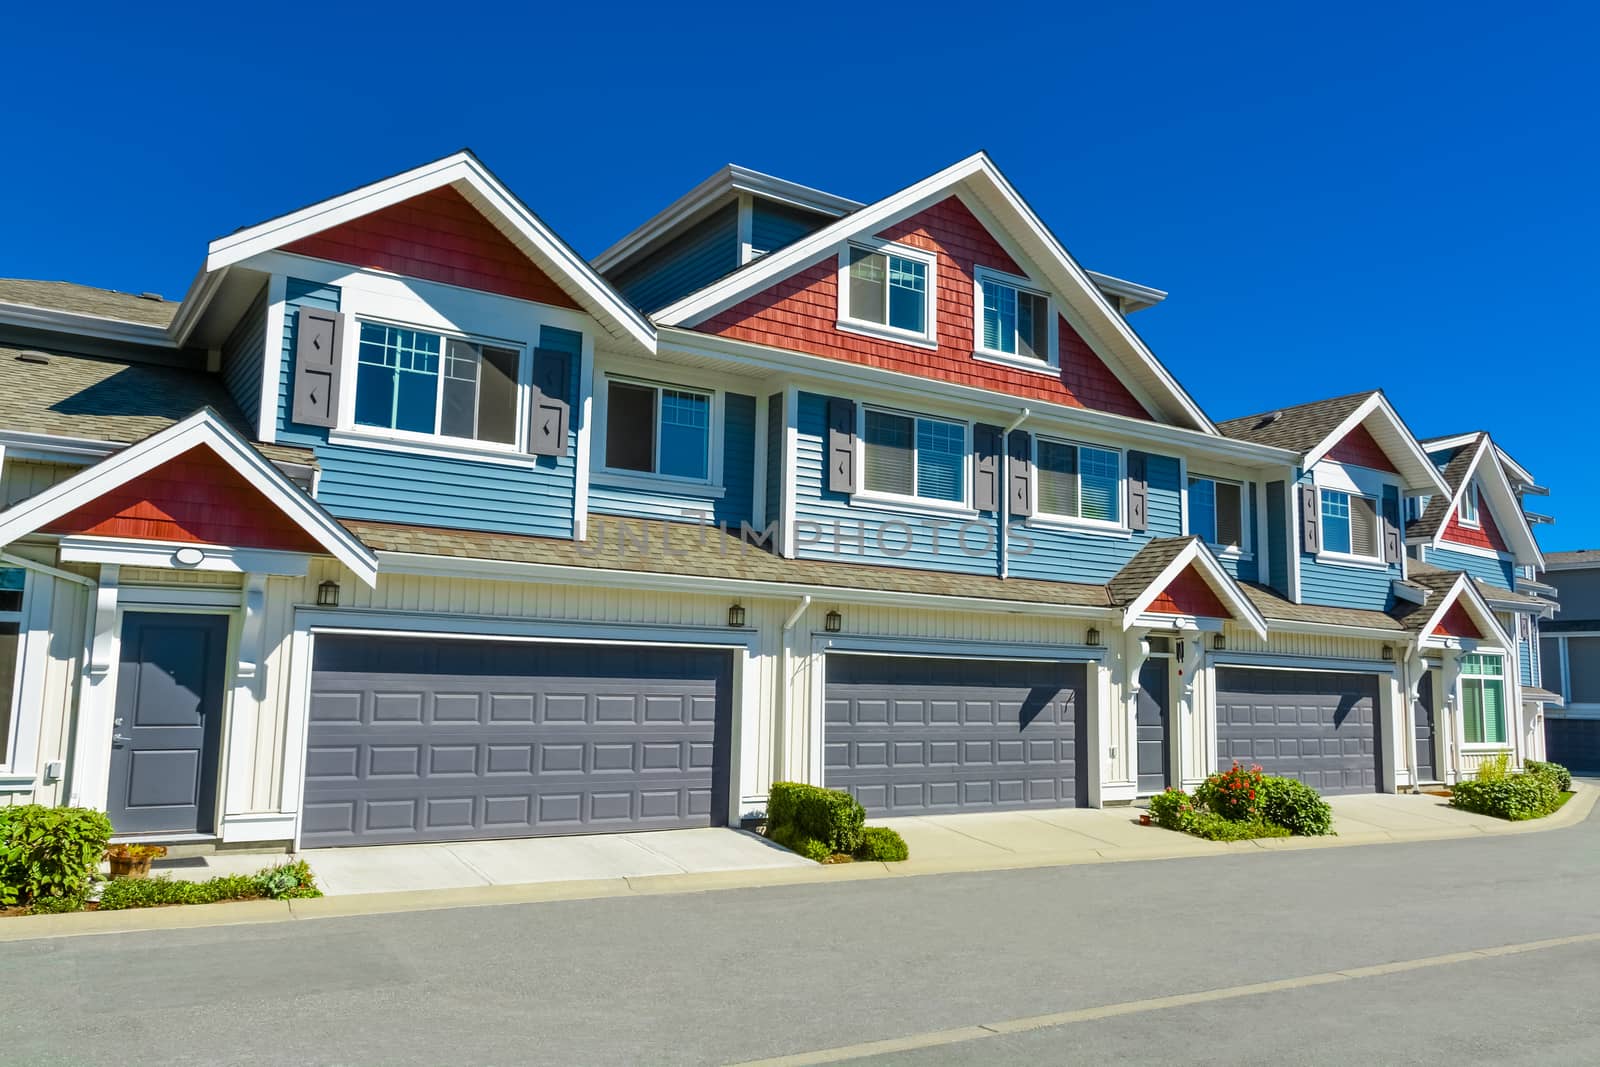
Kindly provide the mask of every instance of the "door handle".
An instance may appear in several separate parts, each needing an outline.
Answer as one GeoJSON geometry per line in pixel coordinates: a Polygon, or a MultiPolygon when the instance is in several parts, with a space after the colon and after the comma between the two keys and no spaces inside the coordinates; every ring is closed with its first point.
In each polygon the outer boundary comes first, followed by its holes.
{"type": "Polygon", "coordinates": [[[112,739],[113,745],[115,746],[127,743],[131,738],[120,734],[114,733],[112,739]]]}

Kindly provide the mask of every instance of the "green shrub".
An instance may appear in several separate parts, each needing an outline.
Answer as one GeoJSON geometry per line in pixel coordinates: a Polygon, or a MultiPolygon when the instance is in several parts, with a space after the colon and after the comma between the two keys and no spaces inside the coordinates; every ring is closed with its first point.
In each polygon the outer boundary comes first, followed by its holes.
{"type": "Polygon", "coordinates": [[[176,881],[168,877],[112,879],[106,883],[100,901],[100,910],[119,910],[167,905],[185,905],[256,899],[291,899],[321,896],[307,863],[302,860],[273,866],[251,875],[220,876],[201,882],[176,881]]]}
{"type": "Polygon", "coordinates": [[[1563,765],[1556,763],[1531,760],[1526,760],[1524,766],[1527,773],[1548,777],[1560,792],[1571,792],[1572,778],[1571,772],[1563,765]]]}
{"type": "Polygon", "coordinates": [[[770,840],[814,862],[825,863],[833,854],[833,850],[825,843],[807,835],[792,823],[774,826],[769,823],[767,835],[770,840]]]}
{"type": "Polygon", "coordinates": [[[1477,769],[1475,777],[1478,782],[1485,782],[1505,779],[1510,774],[1509,767],[1509,754],[1501,753],[1496,756],[1486,759],[1477,769]]]}
{"type": "Polygon", "coordinates": [[[854,859],[866,861],[896,862],[906,860],[910,854],[903,837],[889,827],[869,826],[863,828],[861,841],[854,853],[854,859]]]}
{"type": "Polygon", "coordinates": [[[1551,776],[1535,774],[1512,774],[1499,777],[1461,782],[1452,787],[1451,805],[1464,810],[1515,821],[1537,818],[1547,815],[1561,805],[1561,793],[1551,776]]]}
{"type": "Polygon", "coordinates": [[[1293,835],[1310,836],[1324,835],[1332,832],[1332,808],[1314,789],[1295,779],[1275,776],[1262,777],[1258,793],[1260,816],[1263,820],[1286,829],[1293,835]]]}
{"type": "Polygon", "coordinates": [[[1172,787],[1150,798],[1149,805],[1149,812],[1152,822],[1159,826],[1172,830],[1182,831],[1187,829],[1189,822],[1198,811],[1189,795],[1177,787],[1172,787]]]}
{"type": "Polygon", "coordinates": [[[23,805],[0,808],[0,906],[30,905],[39,900],[52,897],[81,902],[98,872],[98,866],[113,832],[111,823],[104,813],[84,808],[56,808],[39,805],[23,805]]]}
{"type": "Polygon", "coordinates": [[[184,904],[204,902],[201,884],[174,880],[167,876],[148,878],[116,878],[105,882],[100,899],[100,910],[123,910],[173,904],[184,904]]]}
{"type": "Polygon", "coordinates": [[[322,893],[316,885],[312,871],[305,860],[297,860],[268,868],[251,877],[258,894],[269,899],[300,899],[322,897],[322,893]]]}
{"type": "Polygon", "coordinates": [[[1288,829],[1260,820],[1232,820],[1213,812],[1197,812],[1190,816],[1184,828],[1190,833],[1209,840],[1220,841],[1230,841],[1260,838],[1277,838],[1291,836],[1288,829]]]}
{"type": "Polygon", "coordinates": [[[813,838],[827,845],[831,852],[851,854],[860,844],[865,815],[863,807],[848,793],[793,782],[779,782],[772,785],[769,797],[768,814],[769,838],[774,828],[793,827],[806,837],[813,838]]]}
{"type": "Polygon", "coordinates": [[[29,914],[53,914],[80,911],[84,906],[84,899],[80,898],[56,896],[48,896],[36,899],[29,908],[29,914]]]}
{"type": "Polygon", "coordinates": [[[1259,793],[1263,776],[1261,766],[1244,767],[1235,762],[1229,770],[1211,775],[1195,792],[1196,805],[1232,821],[1251,822],[1259,815],[1259,793]]]}

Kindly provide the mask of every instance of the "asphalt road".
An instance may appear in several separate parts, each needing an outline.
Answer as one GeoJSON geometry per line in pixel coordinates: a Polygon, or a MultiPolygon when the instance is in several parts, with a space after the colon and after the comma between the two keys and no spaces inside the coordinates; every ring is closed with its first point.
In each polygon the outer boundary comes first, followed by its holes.
{"type": "Polygon", "coordinates": [[[878,1063],[1112,1063],[1594,1062],[1600,1042],[1600,938],[1600,892],[1600,814],[1572,829],[1506,837],[676,895],[535,904],[0,944],[0,1063],[322,1064],[727,1063],[908,1038],[915,1047],[870,1058],[878,1063]],[[1126,1014],[1056,1021],[1051,1016],[1109,1005],[1126,1014]],[[1523,950],[1499,956],[1450,955],[1511,945],[1523,950]],[[1199,993],[1212,999],[1177,1005],[1151,999],[1199,993]],[[1407,969],[1351,971],[1406,960],[1407,969]],[[1291,979],[1266,991],[1239,988],[1291,979]]]}

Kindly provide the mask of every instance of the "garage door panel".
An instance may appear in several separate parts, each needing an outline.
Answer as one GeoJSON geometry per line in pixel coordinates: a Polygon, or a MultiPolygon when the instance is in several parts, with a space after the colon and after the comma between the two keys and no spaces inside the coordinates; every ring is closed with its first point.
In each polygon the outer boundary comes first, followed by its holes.
{"type": "Polygon", "coordinates": [[[1226,769],[1234,763],[1261,765],[1266,773],[1297,778],[1318,791],[1331,794],[1374,791],[1378,786],[1377,679],[1372,675],[1320,672],[1278,671],[1220,667],[1216,671],[1219,769],[1226,769]]]}
{"type": "Polygon", "coordinates": [[[714,825],[726,817],[731,664],[730,655],[710,650],[573,646],[319,635],[314,656],[302,839],[307,846],[519,836],[599,830],[714,825]],[[475,669],[480,674],[441,673],[443,667],[475,669]],[[390,663],[407,674],[370,670],[390,663]],[[486,645],[463,653],[455,644],[486,645]]]}
{"type": "Polygon", "coordinates": [[[873,816],[1062,806],[1080,802],[1076,781],[1085,736],[1079,722],[1084,706],[1085,669],[1082,665],[968,660],[944,660],[835,655],[828,658],[825,782],[853,793],[873,816]],[[890,708],[888,722],[876,710],[890,708]]]}

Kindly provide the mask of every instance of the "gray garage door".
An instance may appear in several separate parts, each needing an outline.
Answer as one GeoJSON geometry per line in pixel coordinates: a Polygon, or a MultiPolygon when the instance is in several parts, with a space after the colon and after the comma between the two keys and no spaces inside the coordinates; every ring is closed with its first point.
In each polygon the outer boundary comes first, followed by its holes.
{"type": "Polygon", "coordinates": [[[705,650],[367,636],[321,635],[315,641],[302,836],[306,847],[514,837],[717,825],[727,818],[731,660],[728,653],[705,650]]]}
{"type": "Polygon", "coordinates": [[[1372,792],[1379,788],[1379,764],[1377,679],[1374,675],[1223,668],[1216,670],[1219,769],[1226,769],[1234,763],[1260,765],[1266,773],[1296,778],[1325,794],[1372,792]]]}
{"type": "Polygon", "coordinates": [[[1582,719],[1551,716],[1547,711],[1545,721],[1546,755],[1550,760],[1564,765],[1573,771],[1591,774],[1600,772],[1600,719],[1582,719]]]}
{"type": "Polygon", "coordinates": [[[1084,802],[1077,768],[1085,763],[1086,731],[1082,724],[1086,671],[1085,665],[911,658],[830,654],[826,664],[825,784],[851,792],[873,816],[1072,806],[1084,802]]]}

